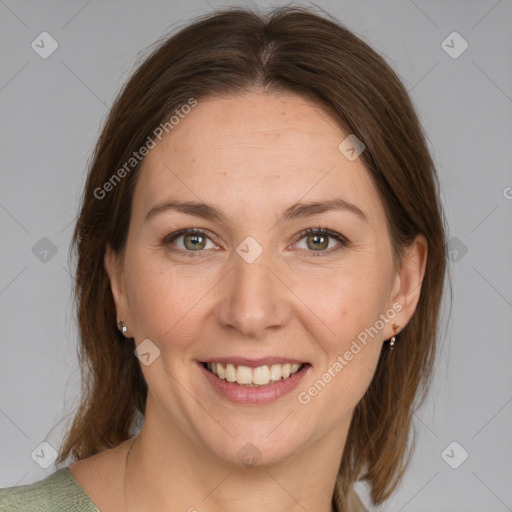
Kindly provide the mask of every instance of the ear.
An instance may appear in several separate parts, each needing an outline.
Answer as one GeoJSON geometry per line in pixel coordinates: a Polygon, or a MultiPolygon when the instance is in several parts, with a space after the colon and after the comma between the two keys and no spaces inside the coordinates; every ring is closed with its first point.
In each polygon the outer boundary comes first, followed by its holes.
{"type": "Polygon", "coordinates": [[[130,335],[130,328],[131,324],[124,280],[124,271],[121,256],[114,251],[109,243],[107,245],[104,257],[104,265],[109,278],[113,298],[116,310],[116,321],[124,321],[128,329],[124,336],[128,338],[133,336],[130,335]]]}
{"type": "MultiPolygon", "coordinates": [[[[396,316],[394,321],[399,324],[401,331],[407,325],[415,310],[420,297],[421,288],[425,272],[428,252],[428,242],[423,234],[418,234],[411,245],[405,249],[404,255],[401,268],[398,270],[394,280],[392,297],[389,306],[398,303],[403,307],[396,316]]],[[[385,339],[391,338],[393,335],[392,322],[388,325],[389,333],[386,334],[385,339]]]]}

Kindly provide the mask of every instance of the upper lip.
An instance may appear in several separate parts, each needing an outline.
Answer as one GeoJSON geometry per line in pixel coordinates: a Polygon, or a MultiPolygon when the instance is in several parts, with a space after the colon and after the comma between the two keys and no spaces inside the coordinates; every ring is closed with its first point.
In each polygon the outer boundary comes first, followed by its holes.
{"type": "Polygon", "coordinates": [[[296,359],[281,357],[269,357],[254,359],[250,359],[242,357],[217,357],[201,361],[205,363],[212,363],[231,364],[234,366],[245,366],[254,368],[267,365],[278,364],[308,364],[307,362],[296,359]]]}

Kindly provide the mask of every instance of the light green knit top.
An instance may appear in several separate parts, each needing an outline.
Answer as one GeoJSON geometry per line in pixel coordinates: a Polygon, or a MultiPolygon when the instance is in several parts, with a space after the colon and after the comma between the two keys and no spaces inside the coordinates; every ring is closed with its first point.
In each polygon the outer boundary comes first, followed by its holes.
{"type": "Polygon", "coordinates": [[[0,512],[100,512],[99,508],[93,503],[73,476],[68,467],[62,467],[47,477],[31,484],[9,487],[0,489],[0,512]]]}
{"type": "MultiPolygon", "coordinates": [[[[0,512],[102,512],[87,495],[80,485],[73,476],[68,467],[62,467],[47,477],[31,484],[4,488],[0,489],[0,512]]],[[[353,512],[368,512],[361,502],[353,490],[348,497],[348,511],[353,512]]],[[[336,504],[334,510],[338,510],[336,504]]]]}

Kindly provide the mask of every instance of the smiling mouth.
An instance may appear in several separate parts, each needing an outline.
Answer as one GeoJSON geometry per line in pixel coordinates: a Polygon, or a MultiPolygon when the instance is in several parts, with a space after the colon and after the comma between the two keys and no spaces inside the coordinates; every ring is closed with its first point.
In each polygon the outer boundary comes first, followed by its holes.
{"type": "Polygon", "coordinates": [[[287,379],[307,366],[307,363],[303,364],[292,363],[265,365],[253,368],[246,366],[229,364],[202,362],[204,367],[220,379],[232,383],[236,383],[242,386],[249,387],[257,387],[266,386],[273,383],[287,379]]]}

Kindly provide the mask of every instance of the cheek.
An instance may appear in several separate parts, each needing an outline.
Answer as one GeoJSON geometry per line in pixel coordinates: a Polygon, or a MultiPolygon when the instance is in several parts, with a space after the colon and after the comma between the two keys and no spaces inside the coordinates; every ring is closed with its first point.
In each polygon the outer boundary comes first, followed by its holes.
{"type": "Polygon", "coordinates": [[[314,319],[309,323],[308,328],[324,355],[319,358],[317,369],[301,389],[304,394],[299,396],[299,402],[304,403],[308,400],[314,401],[319,414],[324,409],[336,410],[338,415],[345,414],[352,410],[362,398],[372,379],[377,365],[382,346],[382,323],[379,316],[385,312],[387,286],[382,269],[370,258],[361,258],[358,264],[343,267],[327,275],[318,275],[314,278],[302,276],[295,282],[300,291],[297,293],[311,309],[314,316],[304,308],[304,314],[314,319]]]}
{"type": "Polygon", "coordinates": [[[337,421],[342,416],[351,412],[364,395],[374,375],[382,346],[382,330],[372,330],[383,311],[383,303],[378,284],[372,279],[358,279],[356,275],[350,279],[346,277],[331,281],[326,289],[317,281],[312,281],[308,290],[315,317],[322,319],[309,323],[308,328],[314,338],[312,342],[321,348],[322,354],[317,361],[317,367],[299,391],[298,400],[300,404],[311,404],[311,409],[306,409],[322,416],[328,410],[333,422],[337,421]]]}
{"type": "Polygon", "coordinates": [[[141,250],[141,254],[134,254],[126,267],[127,293],[131,317],[136,338],[149,338],[162,348],[166,340],[172,339],[174,348],[188,344],[200,327],[201,323],[198,317],[201,310],[201,300],[211,286],[207,286],[206,278],[191,269],[186,269],[182,266],[172,266],[162,262],[161,258],[157,258],[145,255],[141,250]]]}
{"type": "Polygon", "coordinates": [[[368,258],[362,259],[358,264],[341,266],[336,269],[322,269],[314,274],[307,274],[303,272],[294,279],[294,290],[304,304],[304,312],[309,309],[309,315],[313,314],[320,326],[324,346],[329,352],[342,350],[354,339],[377,321],[386,303],[386,283],[377,265],[368,258]]]}

